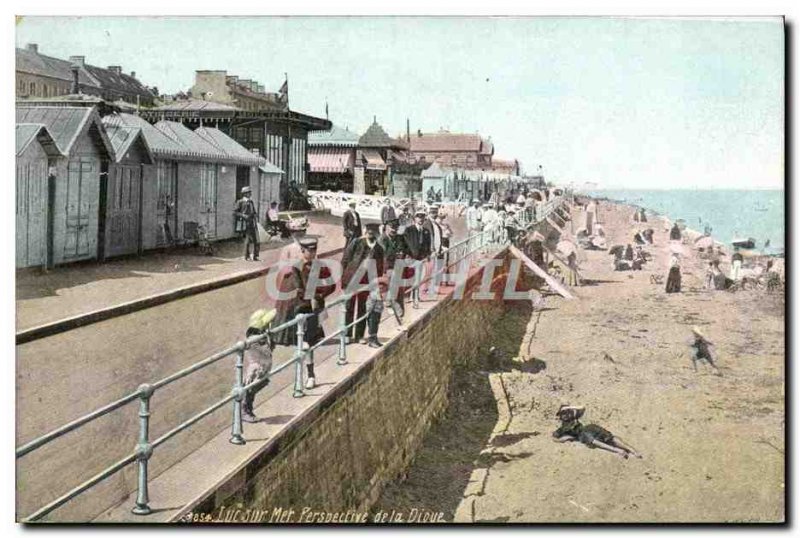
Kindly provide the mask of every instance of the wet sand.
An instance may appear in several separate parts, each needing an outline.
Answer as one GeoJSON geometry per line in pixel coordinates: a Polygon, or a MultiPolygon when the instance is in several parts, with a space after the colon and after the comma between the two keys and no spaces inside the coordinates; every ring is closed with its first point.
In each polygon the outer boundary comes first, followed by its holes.
{"type": "MultiPolygon", "coordinates": [[[[406,481],[390,486],[381,501],[382,507],[422,507],[444,511],[448,521],[539,522],[778,522],[784,519],[784,295],[757,291],[730,292],[702,290],[705,264],[692,253],[682,261],[683,293],[665,294],[668,235],[659,219],[643,225],[631,222],[632,209],[602,203],[599,217],[611,244],[631,242],[634,225],[655,228],[655,245],[646,248],[655,258],[640,272],[614,272],[611,257],[606,251],[582,251],[580,269],[586,285],[574,289],[580,300],[568,301],[549,295],[545,309],[536,313],[527,305],[510,305],[496,333],[497,356],[454,382],[451,408],[443,421],[434,427],[406,481]],[[577,443],[554,443],[551,433],[559,426],[554,414],[561,403],[587,406],[583,424],[596,423],[616,434],[644,454],[644,459],[627,459],[577,443]],[[693,371],[690,356],[691,327],[697,325],[715,345],[721,377],[705,364],[693,371]],[[651,273],[665,277],[661,284],[651,284],[651,273]]],[[[575,228],[583,212],[573,211],[575,228]]]]}

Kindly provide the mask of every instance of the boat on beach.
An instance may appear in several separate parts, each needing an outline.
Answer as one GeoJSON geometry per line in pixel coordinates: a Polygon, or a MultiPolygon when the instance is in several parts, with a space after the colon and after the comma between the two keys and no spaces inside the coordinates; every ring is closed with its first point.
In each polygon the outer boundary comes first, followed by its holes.
{"type": "Polygon", "coordinates": [[[732,246],[744,249],[754,249],[756,242],[754,238],[734,238],[731,242],[732,246]]]}

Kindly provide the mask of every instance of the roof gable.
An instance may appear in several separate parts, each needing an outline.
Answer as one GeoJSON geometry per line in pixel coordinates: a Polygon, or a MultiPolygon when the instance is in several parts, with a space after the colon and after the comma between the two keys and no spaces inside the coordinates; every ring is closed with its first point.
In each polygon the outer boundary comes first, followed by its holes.
{"type": "Polygon", "coordinates": [[[16,142],[16,156],[21,156],[33,140],[37,139],[48,156],[53,157],[63,156],[61,152],[52,136],[44,124],[24,124],[16,124],[15,134],[16,142]]]}
{"type": "Polygon", "coordinates": [[[359,139],[359,145],[363,147],[367,147],[380,148],[389,147],[406,148],[405,144],[402,142],[391,138],[381,126],[374,120],[372,125],[367,130],[359,139]]]}
{"type": "Polygon", "coordinates": [[[140,144],[146,157],[146,164],[153,164],[154,160],[152,151],[148,144],[146,139],[142,133],[141,127],[128,125],[124,122],[120,115],[114,114],[102,117],[102,122],[105,128],[106,133],[114,149],[116,157],[116,162],[120,162],[131,148],[136,144],[140,144]]]}
{"type": "Polygon", "coordinates": [[[16,123],[40,123],[46,126],[52,137],[63,154],[69,155],[77,139],[82,135],[94,128],[103,151],[110,160],[114,158],[114,150],[106,134],[99,116],[94,107],[36,106],[30,106],[18,105],[16,109],[16,123]]]}

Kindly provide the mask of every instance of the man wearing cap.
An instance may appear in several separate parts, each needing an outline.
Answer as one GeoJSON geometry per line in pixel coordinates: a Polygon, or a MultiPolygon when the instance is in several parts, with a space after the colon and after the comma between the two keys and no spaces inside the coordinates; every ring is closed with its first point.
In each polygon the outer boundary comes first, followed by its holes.
{"type": "MultiPolygon", "coordinates": [[[[368,285],[370,274],[365,268],[366,264],[374,263],[377,276],[380,280],[384,275],[385,268],[383,247],[378,243],[378,232],[379,224],[366,224],[366,233],[364,237],[357,238],[351,242],[344,252],[342,259],[342,286],[347,291],[352,291],[368,285]],[[361,277],[355,282],[354,277],[361,271],[361,277]]],[[[346,335],[349,342],[356,342],[367,343],[371,347],[380,347],[377,337],[378,326],[383,308],[383,304],[377,289],[355,293],[346,303],[345,316],[345,321],[348,326],[346,335]],[[367,340],[362,340],[367,324],[369,329],[369,336],[367,340]],[[361,318],[368,314],[367,318],[361,320],[352,325],[354,317],[361,318]]]]}
{"type": "Polygon", "coordinates": [[[388,197],[384,199],[383,204],[380,215],[381,221],[382,226],[385,228],[388,222],[397,218],[397,215],[395,209],[392,205],[390,200],[388,197]]]}
{"type": "Polygon", "coordinates": [[[268,332],[272,322],[276,315],[275,309],[270,310],[262,309],[253,313],[250,318],[249,325],[246,332],[246,339],[266,335],[264,339],[249,346],[244,353],[244,377],[243,381],[244,387],[259,380],[261,381],[246,391],[242,405],[242,421],[253,423],[259,420],[254,413],[254,402],[256,394],[269,384],[269,376],[273,362],[272,353],[274,345],[268,332]]]}
{"type": "Polygon", "coordinates": [[[251,198],[251,189],[248,185],[241,189],[242,198],[237,201],[234,212],[240,223],[241,230],[244,234],[244,260],[250,260],[250,245],[253,244],[253,260],[259,261],[259,240],[257,234],[258,213],[255,204],[251,198]]]}
{"type": "MultiPolygon", "coordinates": [[[[429,207],[429,212],[423,226],[428,230],[430,237],[432,258],[428,263],[428,268],[427,272],[428,276],[433,275],[434,271],[438,269],[436,261],[442,257],[443,241],[443,231],[437,219],[439,214],[440,204],[434,204],[429,207]]],[[[430,285],[430,280],[428,284],[430,285]]]]}
{"type": "MultiPolygon", "coordinates": [[[[408,256],[408,251],[403,234],[398,233],[400,223],[398,219],[394,219],[387,222],[384,228],[384,232],[379,238],[379,242],[384,252],[384,264],[387,274],[387,280],[391,281],[392,276],[389,274],[395,270],[396,261],[404,259],[408,256]]],[[[402,318],[404,314],[404,301],[406,288],[399,288],[396,293],[395,297],[388,297],[387,306],[392,303],[398,315],[402,318]]],[[[401,278],[407,279],[413,276],[413,268],[409,267],[403,267],[401,278]]]]}
{"type": "MultiPolygon", "coordinates": [[[[431,253],[431,240],[430,231],[423,225],[427,214],[422,210],[418,210],[415,215],[414,222],[411,226],[406,227],[404,234],[405,240],[409,254],[411,258],[420,262],[412,268],[413,273],[409,276],[414,276],[417,271],[421,271],[422,263],[431,253]]],[[[415,308],[417,304],[419,296],[419,288],[413,292],[415,298],[414,302],[415,308]]]]}
{"type": "Polygon", "coordinates": [[[343,214],[343,233],[346,239],[345,248],[354,240],[362,236],[362,229],[361,218],[356,209],[357,202],[352,200],[348,203],[349,207],[343,214]]]}
{"type": "Polygon", "coordinates": [[[437,256],[440,255],[442,248],[442,231],[441,227],[437,221],[440,205],[438,204],[434,204],[429,207],[429,212],[423,225],[428,231],[430,235],[431,252],[437,256]]]}
{"type": "MultiPolygon", "coordinates": [[[[306,237],[298,241],[300,255],[293,265],[279,275],[277,285],[279,291],[284,295],[288,294],[289,298],[276,300],[276,316],[273,324],[278,326],[292,320],[299,314],[317,314],[306,319],[304,331],[304,342],[309,346],[313,346],[325,337],[324,331],[319,321],[318,314],[324,310],[325,298],[335,291],[336,285],[318,286],[314,291],[313,299],[306,299],[306,289],[308,285],[313,261],[316,257],[317,249],[317,239],[306,237]]],[[[297,325],[292,325],[274,334],[274,340],[275,344],[295,347],[297,343],[297,325]]],[[[313,387],[315,378],[313,364],[308,363],[308,388],[313,387]]],[[[331,275],[330,269],[322,265],[319,269],[319,279],[330,279],[331,275]]]]}

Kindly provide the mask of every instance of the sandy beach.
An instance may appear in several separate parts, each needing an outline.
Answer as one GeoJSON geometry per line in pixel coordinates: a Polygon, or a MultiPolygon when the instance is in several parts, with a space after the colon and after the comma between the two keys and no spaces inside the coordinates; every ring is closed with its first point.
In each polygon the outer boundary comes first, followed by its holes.
{"type": "MultiPolygon", "coordinates": [[[[666,277],[668,269],[668,235],[660,218],[645,225],[631,222],[632,207],[602,203],[598,219],[606,230],[609,245],[631,242],[635,225],[655,229],[654,245],[645,247],[654,257],[641,271],[615,272],[607,251],[582,251],[579,259],[584,285],[573,289],[579,300],[548,296],[545,308],[535,312],[529,304],[510,304],[498,325],[492,356],[458,374],[451,388],[451,404],[445,417],[433,428],[406,479],[389,486],[379,504],[384,508],[443,510],[447,521],[540,522],[778,522],[784,520],[785,346],[783,294],[762,290],[731,292],[702,289],[706,263],[689,246],[682,262],[683,292],[666,295],[664,285],[651,283],[651,274],[666,277]],[[559,444],[551,436],[559,424],[554,414],[562,403],[587,406],[583,424],[595,423],[615,433],[643,454],[643,459],[626,459],[576,442],[559,444]],[[705,364],[693,371],[689,347],[692,326],[698,326],[715,345],[721,377],[705,364]]],[[[583,212],[577,209],[572,214],[575,228],[583,212]]],[[[729,260],[720,266],[727,275],[729,260]]]]}

